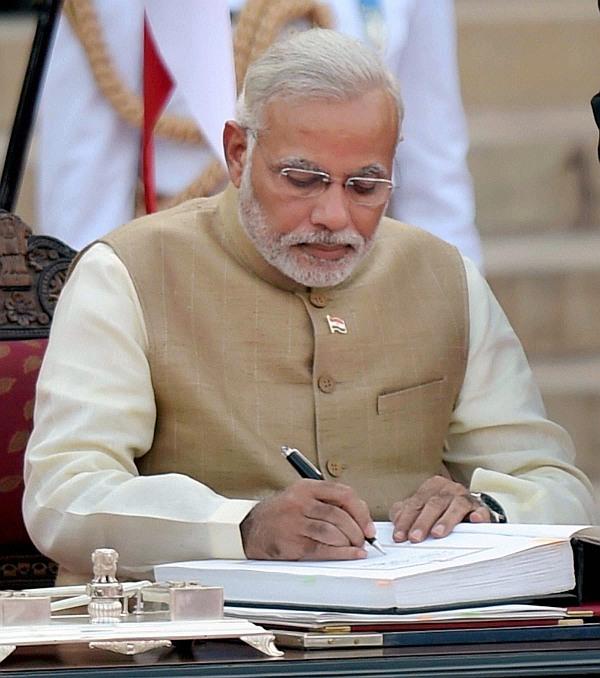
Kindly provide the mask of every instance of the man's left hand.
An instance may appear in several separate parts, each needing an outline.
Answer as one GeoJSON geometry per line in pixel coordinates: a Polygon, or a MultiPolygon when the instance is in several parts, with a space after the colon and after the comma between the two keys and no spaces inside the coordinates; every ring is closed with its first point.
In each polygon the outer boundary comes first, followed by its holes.
{"type": "Polygon", "coordinates": [[[434,476],[423,483],[411,497],[393,504],[389,513],[390,519],[394,524],[393,538],[397,542],[410,541],[415,543],[423,541],[429,535],[438,538],[447,536],[457,524],[468,518],[472,522],[491,522],[490,512],[477,498],[472,496],[466,487],[443,476],[434,476]]]}

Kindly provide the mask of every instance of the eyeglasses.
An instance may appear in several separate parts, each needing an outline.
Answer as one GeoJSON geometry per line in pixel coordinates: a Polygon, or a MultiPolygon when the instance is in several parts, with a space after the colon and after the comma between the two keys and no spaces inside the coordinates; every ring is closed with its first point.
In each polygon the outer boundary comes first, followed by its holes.
{"type": "MultiPolygon", "coordinates": [[[[283,194],[293,198],[312,198],[320,196],[329,185],[337,182],[327,172],[288,167],[277,170],[273,168],[279,178],[280,189],[283,194]]],[[[342,182],[346,196],[355,204],[373,207],[381,206],[387,202],[394,187],[393,183],[387,179],[371,177],[350,177],[342,182]]]]}
{"type": "MultiPolygon", "coordinates": [[[[333,183],[339,182],[327,172],[287,166],[282,168],[270,163],[257,138],[256,146],[265,160],[269,168],[276,176],[278,187],[282,195],[292,199],[303,198],[314,198],[319,196],[333,183]]],[[[355,204],[371,207],[379,207],[387,202],[394,187],[393,182],[384,178],[364,176],[351,176],[341,182],[348,199],[355,204]]]]}

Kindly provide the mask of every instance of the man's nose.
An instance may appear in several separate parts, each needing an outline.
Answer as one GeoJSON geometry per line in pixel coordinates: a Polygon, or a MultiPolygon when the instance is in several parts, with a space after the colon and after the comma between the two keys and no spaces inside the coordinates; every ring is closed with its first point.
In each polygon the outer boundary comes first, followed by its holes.
{"type": "Polygon", "coordinates": [[[315,225],[321,226],[333,231],[343,229],[350,225],[351,221],[349,210],[349,200],[343,185],[337,182],[328,185],[324,191],[316,198],[311,215],[311,222],[315,225]]]}

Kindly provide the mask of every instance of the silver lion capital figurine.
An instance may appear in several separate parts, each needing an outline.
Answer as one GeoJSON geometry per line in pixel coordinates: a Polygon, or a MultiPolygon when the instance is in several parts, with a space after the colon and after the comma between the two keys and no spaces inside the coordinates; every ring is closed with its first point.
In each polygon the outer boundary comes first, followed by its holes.
{"type": "Polygon", "coordinates": [[[94,623],[114,623],[120,621],[123,610],[123,588],[116,578],[118,554],[114,549],[106,548],[95,549],[92,555],[92,559],[94,578],[91,583],[87,584],[86,591],[91,600],[88,606],[90,621],[94,623]]]}

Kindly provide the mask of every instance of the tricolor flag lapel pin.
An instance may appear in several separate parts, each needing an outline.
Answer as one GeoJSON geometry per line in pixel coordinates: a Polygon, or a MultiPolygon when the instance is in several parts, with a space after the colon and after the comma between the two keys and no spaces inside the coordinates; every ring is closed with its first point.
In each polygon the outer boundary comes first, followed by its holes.
{"type": "Polygon", "coordinates": [[[348,330],[345,321],[341,318],[333,316],[327,315],[326,317],[328,324],[330,332],[333,333],[347,334],[348,330]]]}

